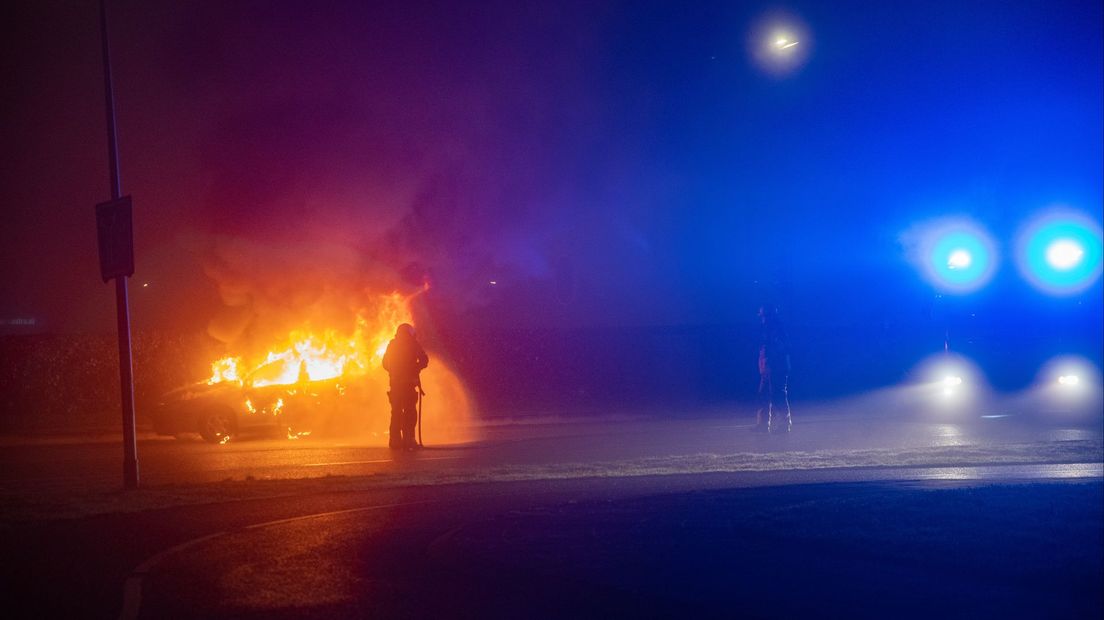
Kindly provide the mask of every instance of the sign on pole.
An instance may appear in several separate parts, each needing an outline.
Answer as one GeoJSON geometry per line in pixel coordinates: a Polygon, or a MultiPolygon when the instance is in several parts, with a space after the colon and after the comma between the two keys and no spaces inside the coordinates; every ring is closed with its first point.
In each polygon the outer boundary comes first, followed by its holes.
{"type": "Polygon", "coordinates": [[[105,282],[115,278],[132,276],[134,272],[133,237],[132,220],[132,208],[131,195],[96,205],[96,212],[101,276],[105,282]]]}

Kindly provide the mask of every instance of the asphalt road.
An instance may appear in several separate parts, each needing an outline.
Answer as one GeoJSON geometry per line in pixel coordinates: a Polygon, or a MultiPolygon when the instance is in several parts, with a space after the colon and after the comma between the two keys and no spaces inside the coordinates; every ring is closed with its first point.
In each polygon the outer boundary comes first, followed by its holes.
{"type": "Polygon", "coordinates": [[[609,483],[555,484],[511,483],[500,489],[465,487],[431,495],[408,493],[381,504],[327,511],[312,517],[273,521],[231,531],[164,555],[150,567],[140,598],[133,598],[126,617],[553,617],[558,618],[677,617],[1099,617],[1101,610],[1101,483],[951,486],[944,482],[921,487],[880,483],[745,487],[731,479],[717,488],[708,483],[643,479],[625,487],[609,483]]]}
{"type": "Polygon", "coordinates": [[[828,610],[860,616],[1098,616],[1101,578],[1101,432],[1099,419],[1075,425],[996,418],[951,421],[849,416],[798,419],[792,434],[768,437],[723,417],[688,420],[636,420],[488,426],[478,429],[481,441],[403,454],[353,439],[242,442],[220,446],[160,439],[140,443],[144,489],[122,494],[118,443],[41,442],[6,446],[0,468],[5,556],[4,582],[12,585],[9,609],[25,610],[27,616],[136,617],[428,617],[553,617],[731,615],[778,617],[828,610]]]}

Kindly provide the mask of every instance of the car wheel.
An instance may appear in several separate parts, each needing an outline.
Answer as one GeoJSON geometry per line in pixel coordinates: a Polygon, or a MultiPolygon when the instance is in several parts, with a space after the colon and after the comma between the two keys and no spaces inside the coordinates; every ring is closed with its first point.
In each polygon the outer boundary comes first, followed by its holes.
{"type": "Polygon", "coordinates": [[[233,434],[235,428],[233,412],[228,409],[216,409],[205,414],[200,418],[199,433],[206,442],[219,444],[228,441],[233,434]]]}

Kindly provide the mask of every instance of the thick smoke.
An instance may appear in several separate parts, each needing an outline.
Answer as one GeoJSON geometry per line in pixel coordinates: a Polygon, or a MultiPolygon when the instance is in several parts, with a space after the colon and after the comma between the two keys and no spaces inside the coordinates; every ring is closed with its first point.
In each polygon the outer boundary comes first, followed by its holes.
{"type": "Polygon", "coordinates": [[[196,15],[171,57],[188,60],[170,67],[208,118],[203,156],[213,181],[197,226],[207,237],[200,252],[206,273],[217,283],[226,309],[211,326],[212,335],[225,341],[281,327],[284,314],[334,313],[356,305],[363,291],[414,291],[426,284],[453,308],[477,308],[489,300],[488,284],[534,280],[553,282],[557,266],[570,271],[569,252],[554,249],[572,245],[579,209],[591,208],[561,191],[576,160],[563,154],[579,151],[570,130],[591,113],[582,85],[580,38],[592,36],[550,7],[533,11],[501,6],[490,10],[438,7],[422,12],[338,2],[317,29],[309,25],[322,17],[294,4],[260,11],[231,6],[206,7],[220,15],[196,15]],[[560,43],[538,58],[529,54],[536,31],[560,43]]]}

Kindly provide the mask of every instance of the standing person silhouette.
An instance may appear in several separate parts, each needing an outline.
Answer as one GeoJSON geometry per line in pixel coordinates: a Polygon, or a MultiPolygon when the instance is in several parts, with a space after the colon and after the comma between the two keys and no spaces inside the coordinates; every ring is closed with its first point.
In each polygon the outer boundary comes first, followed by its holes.
{"type": "Polygon", "coordinates": [[[760,376],[758,395],[759,406],[757,411],[755,431],[789,432],[792,426],[792,419],[788,396],[788,381],[790,370],[790,361],[789,346],[785,331],[778,317],[777,308],[772,304],[763,304],[758,313],[761,321],[760,342],[758,365],[760,376]],[[780,428],[780,417],[785,414],[785,428],[780,428]]]}
{"type": "Polygon", "coordinates": [[[416,339],[413,326],[405,323],[397,327],[394,338],[390,341],[383,356],[382,365],[389,372],[390,389],[388,393],[391,409],[389,447],[393,449],[415,450],[420,447],[415,437],[415,428],[418,422],[417,406],[418,392],[421,388],[419,372],[428,366],[428,356],[416,339]]]}

